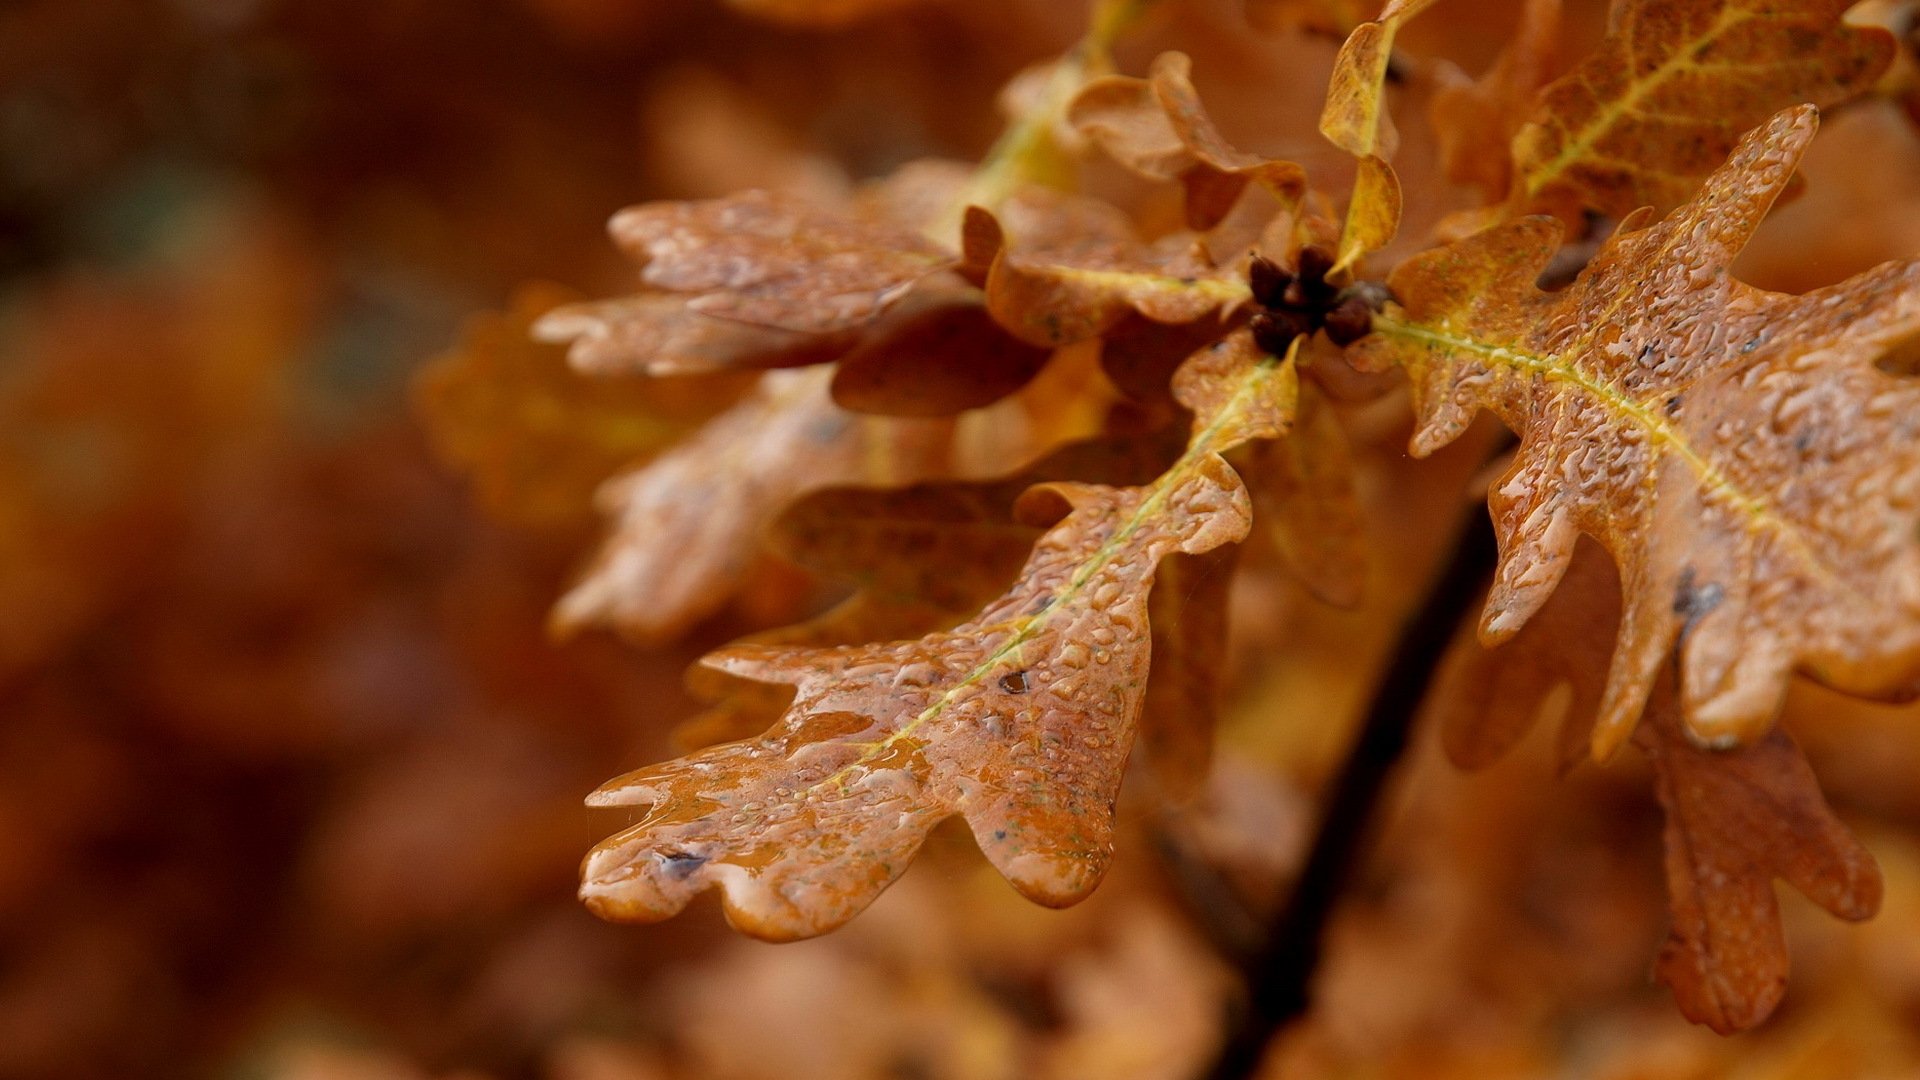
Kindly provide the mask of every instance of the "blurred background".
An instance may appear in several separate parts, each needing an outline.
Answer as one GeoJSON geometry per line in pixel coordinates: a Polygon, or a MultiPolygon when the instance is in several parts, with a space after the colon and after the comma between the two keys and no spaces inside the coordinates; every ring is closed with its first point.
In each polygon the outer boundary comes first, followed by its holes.
{"type": "MultiPolygon", "coordinates": [[[[1236,626],[1280,659],[1241,663],[1225,753],[1204,804],[1171,822],[1138,807],[1115,875],[1092,902],[1066,913],[1028,907],[980,863],[963,831],[939,833],[922,865],[846,932],[780,948],[733,939],[711,905],[658,928],[605,926],[572,899],[578,858],[615,825],[580,801],[606,777],[673,753],[668,731],[693,711],[680,672],[705,648],[795,614],[780,573],[676,645],[644,651],[601,634],[551,641],[547,612],[596,539],[592,486],[691,429],[714,405],[696,396],[599,443],[540,414],[558,353],[522,342],[526,316],[561,295],[618,293],[631,279],[602,226],[621,205],[765,186],[828,191],[923,156],[976,157],[996,133],[998,87],[1081,33],[1081,4],[1020,0],[823,4],[669,0],[12,0],[0,4],[0,1077],[652,1080],[687,1078],[1186,1077],[1208,1056],[1233,988],[1208,890],[1223,873],[1256,908],[1283,883],[1397,609],[1333,612],[1256,573],[1236,626]],[[509,387],[421,396],[417,373],[448,350],[509,387]]],[[[1790,903],[1802,971],[1776,1025],[1738,1045],[1689,1029],[1644,974],[1662,930],[1656,809],[1633,766],[1554,780],[1545,744],[1480,778],[1455,777],[1423,743],[1366,889],[1339,921],[1317,1012],[1276,1050],[1274,1076],[1707,1076],[1914,1076],[1920,1003],[1920,864],[1910,716],[1809,698],[1833,747],[1817,763],[1889,869],[1888,912],[1867,928],[1843,928],[1790,903]]],[[[1224,0],[1186,4],[1121,56],[1132,71],[1165,46],[1195,54],[1202,92],[1242,144],[1339,169],[1311,131],[1334,41],[1262,37],[1224,0]]],[[[1876,106],[1854,124],[1891,147],[1879,176],[1844,178],[1837,150],[1756,274],[1800,289],[1917,246],[1920,215],[1844,216],[1835,207],[1910,207],[1920,166],[1896,110],[1876,106]]],[[[1373,419],[1362,453],[1383,594],[1425,572],[1420,540],[1392,527],[1410,505],[1455,498],[1471,460],[1405,470],[1398,421],[1373,419]]],[[[1488,65],[1519,4],[1487,3],[1427,39],[1470,73],[1488,65]]],[[[1569,24],[1590,36],[1600,19],[1586,4],[1569,24]]]]}

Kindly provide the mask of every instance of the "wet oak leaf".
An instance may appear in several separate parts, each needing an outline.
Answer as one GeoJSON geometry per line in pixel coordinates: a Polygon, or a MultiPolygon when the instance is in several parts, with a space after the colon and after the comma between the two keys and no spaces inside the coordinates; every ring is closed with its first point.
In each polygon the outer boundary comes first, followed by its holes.
{"type": "Polygon", "coordinates": [[[1031,381],[1051,355],[1051,350],[1015,339],[992,320],[977,290],[967,289],[964,295],[952,295],[962,290],[926,291],[923,300],[910,299],[886,317],[891,325],[839,358],[831,388],[834,401],[851,411],[892,416],[941,417],[988,405],[1012,394],[1031,381]]]}
{"type": "Polygon", "coordinates": [[[1771,0],[1624,0],[1615,10],[1610,33],[1593,54],[1540,92],[1534,117],[1513,137],[1512,150],[1516,173],[1515,208],[1522,212],[1549,212],[1571,223],[1587,207],[1619,218],[1645,204],[1665,209],[1682,203],[1726,156],[1744,132],[1782,108],[1808,101],[1823,108],[1865,93],[1892,61],[1896,43],[1884,28],[1847,26],[1840,19],[1853,0],[1778,3],[1771,0]]]}
{"type": "Polygon", "coordinates": [[[864,418],[837,407],[828,396],[829,368],[768,372],[752,392],[688,439],[645,466],[611,478],[596,497],[613,526],[586,571],[557,604],[551,620],[557,632],[568,633],[590,626],[609,626],[638,643],[670,640],[698,620],[719,610],[746,576],[761,549],[763,528],[796,496],[826,486],[873,481],[911,482],[929,473],[944,454],[948,429],[942,422],[864,418]]]}
{"type": "Polygon", "coordinates": [[[1242,332],[1196,355],[1181,371],[1177,393],[1197,415],[1188,448],[1164,474],[1140,488],[1066,483],[1039,486],[1022,499],[1023,514],[1068,510],[1039,540],[1014,587],[968,622],[918,640],[828,649],[741,646],[719,651],[707,663],[737,675],[797,687],[795,703],[767,734],[618,778],[591,798],[594,806],[646,805],[641,821],[597,846],[583,868],[582,898],[603,917],[649,922],[673,915],[702,890],[719,887],[730,923],[754,936],[783,940],[820,934],[850,919],[904,870],[931,828],[952,814],[965,817],[987,859],[1027,897],[1055,907],[1077,902],[1098,883],[1112,856],[1113,807],[1145,693],[1150,635],[1147,606],[1158,563],[1175,553],[1200,554],[1240,540],[1251,526],[1247,491],[1220,454],[1248,440],[1277,437],[1287,430],[1297,385],[1293,366],[1263,355],[1242,332]]]}
{"type": "Polygon", "coordinates": [[[686,304],[692,312],[761,326],[805,333],[824,333],[864,325],[899,300],[920,280],[954,266],[954,254],[915,229],[888,221],[823,210],[798,199],[758,190],[719,199],[648,204],[623,210],[613,217],[608,227],[616,242],[641,264],[641,282],[652,289],[696,294],[686,304]]]}
{"type": "MultiPolygon", "coordinates": [[[[1035,484],[1070,479],[1128,487],[1148,483],[1177,458],[1181,447],[1157,435],[1104,438],[1068,445],[1012,478],[974,482],[937,481],[896,488],[829,488],[802,497],[786,508],[765,532],[769,546],[791,561],[827,579],[855,587],[854,594],[814,619],[750,636],[746,644],[822,647],[904,639],[951,627],[999,595],[1013,581],[1043,529],[1020,519],[1015,511],[1021,495],[1035,484]]],[[[752,681],[698,664],[687,673],[689,690],[712,706],[675,730],[677,743],[694,748],[762,733],[783,713],[793,697],[792,687],[752,681]]]]}
{"type": "Polygon", "coordinates": [[[1127,237],[1096,236],[1069,245],[1030,250],[1016,234],[1010,243],[996,216],[981,207],[970,207],[967,212],[968,258],[992,256],[986,280],[987,307],[997,323],[1021,340],[1037,346],[1055,347],[1098,338],[1136,314],[1162,324],[1192,324],[1210,316],[1223,320],[1251,298],[1243,273],[1235,268],[1215,265],[1195,236],[1175,233],[1149,246],[1127,237]]]}
{"type": "Polygon", "coordinates": [[[1665,861],[1673,923],[1656,965],[1656,975],[1672,989],[1683,1015],[1724,1035],[1752,1029],[1767,1018],[1784,995],[1790,961],[1773,880],[1782,878],[1833,915],[1853,922],[1870,918],[1879,910],[1884,884],[1876,861],[1826,804],[1808,762],[1790,736],[1777,728],[1755,744],[1724,751],[1702,750],[1687,737],[1668,691],[1658,690],[1635,740],[1654,765],[1656,792],[1666,814],[1665,861]]]}
{"type": "Polygon", "coordinates": [[[642,374],[657,377],[704,374],[733,370],[805,366],[831,360],[848,350],[857,339],[851,332],[805,333],[754,325],[703,314],[690,308],[687,295],[655,292],[608,299],[563,304],[542,315],[531,327],[531,335],[544,343],[569,344],[568,360],[578,372],[597,375],[642,374]]]}
{"type": "Polygon", "coordinates": [[[1409,260],[1390,279],[1398,299],[1350,354],[1365,369],[1403,368],[1412,383],[1420,424],[1412,449],[1423,456],[1458,436],[1479,408],[1491,409],[1522,437],[1514,463],[1489,495],[1503,553],[1481,631],[1491,644],[1514,634],[1556,588],[1580,533],[1599,539],[1622,570],[1624,613],[1593,746],[1604,760],[1628,736],[1662,664],[1678,644],[1683,712],[1693,737],[1716,746],[1756,739],[1770,726],[1795,669],[1845,692],[1868,696],[1905,696],[1920,673],[1920,474],[1912,460],[1920,422],[1920,388],[1875,368],[1875,361],[1920,330],[1920,262],[1893,262],[1805,296],[1770,294],[1734,280],[1727,269],[1788,181],[1817,124],[1811,106],[1783,112],[1747,137],[1696,199],[1650,227],[1644,213],[1627,220],[1568,289],[1548,295],[1532,284],[1557,247],[1559,227],[1548,218],[1521,219],[1409,260]]]}
{"type": "Polygon", "coordinates": [[[1171,51],[1156,57],[1147,80],[1115,75],[1091,81],[1076,95],[1067,112],[1069,123],[1122,164],[1148,178],[1182,183],[1187,227],[1203,231],[1221,223],[1251,184],[1268,190],[1284,205],[1293,206],[1305,192],[1305,171],[1293,162],[1267,159],[1235,149],[1224,140],[1203,107],[1191,81],[1191,62],[1185,54],[1171,51]]]}

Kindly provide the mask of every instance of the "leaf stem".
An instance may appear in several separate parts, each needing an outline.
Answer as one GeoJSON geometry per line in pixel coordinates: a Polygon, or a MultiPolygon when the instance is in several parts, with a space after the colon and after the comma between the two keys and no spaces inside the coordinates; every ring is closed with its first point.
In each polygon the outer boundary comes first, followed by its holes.
{"type": "Polygon", "coordinates": [[[1402,630],[1362,726],[1326,800],[1320,827],[1289,897],[1268,923],[1264,943],[1247,967],[1247,999],[1229,1018],[1228,1037],[1206,1076],[1211,1080],[1244,1080],[1256,1075],[1267,1043],[1283,1025],[1305,1013],[1310,1003],[1310,985],[1321,958],[1323,935],[1331,913],[1353,879],[1381,813],[1387,779],[1408,745],[1411,726],[1459,622],[1478,596],[1492,570],[1497,553],[1490,515],[1476,507],[1461,532],[1439,578],[1402,630]]]}

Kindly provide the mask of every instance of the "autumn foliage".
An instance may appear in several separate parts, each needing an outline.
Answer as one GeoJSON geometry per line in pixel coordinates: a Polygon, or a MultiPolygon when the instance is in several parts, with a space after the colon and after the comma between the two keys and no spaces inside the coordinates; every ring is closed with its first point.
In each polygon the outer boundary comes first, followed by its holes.
{"type": "MultiPolygon", "coordinates": [[[[26,360],[1,393],[1,676],[38,766],[0,759],[0,903],[22,927],[0,982],[0,1074],[662,1079],[774,1077],[1901,1076],[1920,1068],[1920,733],[1920,538],[1920,9],[1908,2],[1319,0],[516,0],[509,20],[401,11],[380,40],[417,62],[458,52],[448,84],[390,64],[299,3],[240,33],[415,125],[360,144],[319,94],[278,121],[288,141],[223,163],[255,193],[164,212],[198,246],[88,279],[35,267],[0,330],[26,360]],[[333,315],[380,287],[452,347],[386,341],[386,389],[349,401],[368,315],[333,315]],[[176,1003],[163,1031],[100,1048],[147,997],[176,1003]],[[177,763],[192,779],[179,826],[151,825],[177,763]],[[637,183],[607,153],[637,121],[647,160],[637,183]],[[159,853],[116,884],[111,850],[159,853]],[[636,117],[615,69],[646,73],[636,117]]],[[[19,22],[49,44],[45,70],[124,70],[81,16],[47,9],[19,22]]]]}

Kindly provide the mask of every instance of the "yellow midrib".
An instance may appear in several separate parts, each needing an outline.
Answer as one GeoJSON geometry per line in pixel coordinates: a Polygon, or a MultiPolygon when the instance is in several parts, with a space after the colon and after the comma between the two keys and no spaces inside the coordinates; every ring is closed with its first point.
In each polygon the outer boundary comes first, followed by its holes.
{"type": "Polygon", "coordinates": [[[944,690],[914,718],[868,747],[859,757],[820,782],[813,789],[842,781],[850,771],[887,755],[899,743],[936,718],[964,692],[980,684],[999,669],[1027,643],[1042,632],[1053,614],[1067,607],[1118,555],[1132,535],[1160,512],[1172,490],[1206,457],[1231,448],[1215,446],[1221,432],[1258,398],[1260,384],[1282,369],[1283,364],[1270,358],[1252,366],[1213,421],[1194,435],[1182,456],[1152,483],[1146,498],[1142,499],[1125,523],[1088,557],[1064,586],[1040,610],[1027,617],[1000,647],[954,684],[944,690]]]}
{"type": "MultiPolygon", "coordinates": [[[[1725,33],[1734,23],[1748,17],[1743,13],[1737,12],[1729,5],[1708,30],[1682,47],[1677,47],[1647,78],[1630,80],[1628,92],[1601,108],[1578,132],[1569,134],[1554,157],[1529,173],[1526,188],[1528,198],[1536,197],[1572,164],[1588,155],[1602,136],[1633,111],[1634,107],[1656,87],[1681,70],[1694,66],[1689,57],[1705,43],[1725,33]]],[[[1622,28],[1623,41],[1631,32],[1631,28],[1622,28]]],[[[1579,77],[1577,70],[1565,77],[1579,77]]]]}
{"type": "Polygon", "coordinates": [[[1688,465],[1698,479],[1703,496],[1717,499],[1745,516],[1751,528],[1775,533],[1822,581],[1850,593],[1858,592],[1821,561],[1788,519],[1776,514],[1768,500],[1747,493],[1716,463],[1693,448],[1682,429],[1669,421],[1660,409],[1626,395],[1609,382],[1596,377],[1560,355],[1540,356],[1382,316],[1375,316],[1374,331],[1446,350],[1470,353],[1493,366],[1529,372],[1575,388],[1597,401],[1610,414],[1622,417],[1645,432],[1651,444],[1668,451],[1688,465]]]}

